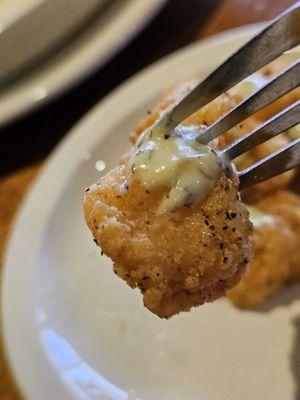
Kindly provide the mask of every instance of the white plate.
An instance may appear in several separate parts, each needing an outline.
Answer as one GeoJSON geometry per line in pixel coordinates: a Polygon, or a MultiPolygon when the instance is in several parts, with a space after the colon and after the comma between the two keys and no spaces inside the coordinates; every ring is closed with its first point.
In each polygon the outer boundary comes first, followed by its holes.
{"type": "Polygon", "coordinates": [[[234,308],[224,299],[177,316],[168,321],[162,320],[143,308],[140,293],[132,290],[113,274],[110,260],[100,256],[100,252],[92,241],[82,215],[83,188],[100,177],[94,166],[95,161],[102,158],[110,168],[128,144],[128,135],[139,119],[157,100],[163,88],[181,79],[207,71],[256,31],[257,27],[245,27],[193,45],[170,56],[131,79],[108,97],[83,119],[52,155],[24,205],[14,229],[7,253],[3,285],[3,317],[4,337],[8,355],[15,376],[26,398],[32,400],[65,399],[158,400],[267,400],[292,400],[299,387],[299,354],[296,349],[299,344],[299,301],[292,301],[295,292],[291,291],[276,297],[276,301],[284,301],[284,305],[275,306],[264,312],[242,312],[234,308]]]}
{"type": "MultiPolygon", "coordinates": [[[[80,35],[58,53],[52,56],[48,61],[29,72],[21,79],[17,79],[15,83],[8,86],[5,90],[1,90],[0,99],[0,128],[21,116],[40,107],[47,102],[62,93],[108,61],[147,24],[168,0],[122,0],[111,6],[98,21],[92,24],[90,28],[80,35]]],[[[6,6],[2,10],[5,17],[6,6]]]]}

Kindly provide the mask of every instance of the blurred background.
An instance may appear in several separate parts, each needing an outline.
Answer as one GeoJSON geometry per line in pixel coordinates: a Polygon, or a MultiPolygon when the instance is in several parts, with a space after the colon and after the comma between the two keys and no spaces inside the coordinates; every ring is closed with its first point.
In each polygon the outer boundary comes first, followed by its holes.
{"type": "MultiPolygon", "coordinates": [[[[107,94],[131,76],[167,54],[190,43],[225,30],[271,19],[296,1],[290,0],[80,0],[0,0],[0,196],[0,269],[5,245],[13,217],[24,195],[39,172],[49,153],[79,119],[107,94]]],[[[20,399],[9,373],[3,354],[0,349],[0,399],[20,399]]]]}

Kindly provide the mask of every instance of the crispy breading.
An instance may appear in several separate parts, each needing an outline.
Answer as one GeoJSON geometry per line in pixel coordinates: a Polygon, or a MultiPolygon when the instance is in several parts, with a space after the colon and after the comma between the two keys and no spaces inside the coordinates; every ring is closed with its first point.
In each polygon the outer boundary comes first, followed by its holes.
{"type": "Polygon", "coordinates": [[[277,191],[273,196],[269,196],[263,199],[256,205],[262,210],[281,217],[289,226],[296,236],[298,241],[297,244],[297,251],[295,254],[285,253],[290,255],[287,257],[290,258],[293,265],[291,272],[290,280],[300,280],[300,199],[299,195],[290,191],[277,191]]]}
{"type": "Polygon", "coordinates": [[[236,306],[243,308],[254,308],[261,304],[267,297],[279,289],[288,282],[300,279],[300,198],[296,194],[286,191],[279,191],[272,196],[266,197],[254,205],[259,209],[271,217],[264,219],[264,222],[255,227],[254,231],[255,249],[255,254],[245,274],[237,286],[227,292],[227,296],[236,306]]]}
{"type": "Polygon", "coordinates": [[[261,304],[269,296],[275,292],[290,280],[294,270],[293,257],[297,255],[300,262],[299,240],[284,219],[273,215],[272,222],[264,223],[254,229],[255,255],[250,263],[246,272],[237,286],[227,292],[227,296],[232,303],[241,308],[255,308],[261,304]]]}
{"type": "Polygon", "coordinates": [[[187,311],[192,307],[214,300],[221,296],[238,282],[252,254],[251,224],[248,219],[248,211],[239,199],[238,190],[238,179],[234,176],[222,174],[205,201],[192,208],[180,207],[173,213],[162,215],[158,214],[157,210],[164,194],[164,189],[148,192],[135,180],[126,187],[126,166],[120,165],[112,170],[85,193],[84,208],[86,220],[97,242],[105,253],[113,260],[115,273],[125,280],[132,287],[139,287],[144,297],[144,303],[147,308],[161,317],[168,318],[181,311],[187,311]]]}
{"type": "Polygon", "coordinates": [[[285,190],[283,191],[279,191],[275,193],[271,196],[269,196],[256,203],[256,206],[260,209],[268,213],[273,214],[280,216],[288,223],[291,228],[298,236],[300,239],[300,198],[297,194],[290,191],[285,190]]]}

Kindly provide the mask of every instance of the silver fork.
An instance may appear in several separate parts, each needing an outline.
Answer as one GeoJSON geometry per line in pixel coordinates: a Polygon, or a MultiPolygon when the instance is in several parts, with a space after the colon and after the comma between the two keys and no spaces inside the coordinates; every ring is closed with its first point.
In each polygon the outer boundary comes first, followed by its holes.
{"type": "MultiPolygon", "coordinates": [[[[273,21],[263,30],[231,56],[202,81],[187,95],[158,120],[153,129],[163,128],[173,130],[191,115],[242,80],[269,63],[285,52],[296,46],[300,43],[300,0],[273,21]]],[[[215,122],[200,133],[197,139],[202,143],[207,144],[225,132],[275,100],[300,85],[300,59],[291,65],[215,122]]],[[[232,160],[254,147],[292,127],[300,122],[300,99],[276,115],[251,132],[239,139],[223,150],[223,154],[227,155],[232,160]]],[[[300,164],[300,138],[299,138],[244,170],[238,172],[241,190],[291,169],[300,164]]]]}

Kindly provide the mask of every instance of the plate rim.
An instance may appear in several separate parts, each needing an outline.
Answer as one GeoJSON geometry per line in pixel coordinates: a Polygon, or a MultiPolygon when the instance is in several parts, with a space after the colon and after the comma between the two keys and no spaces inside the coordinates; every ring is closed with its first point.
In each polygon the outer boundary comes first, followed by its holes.
{"type": "MultiPolygon", "coordinates": [[[[107,50],[99,54],[93,50],[92,53],[77,72],[73,70],[72,75],[68,78],[68,67],[73,62],[72,57],[85,53],[84,45],[76,45],[75,48],[71,48],[71,60],[62,61],[60,57],[52,64],[51,59],[42,68],[37,67],[36,71],[25,76],[7,88],[2,96],[0,96],[0,107],[6,111],[1,113],[0,118],[0,129],[3,129],[12,123],[33,112],[38,110],[43,106],[54,100],[81,82],[91,74],[102,67],[125,47],[129,43],[133,40],[164,6],[169,0],[146,0],[142,8],[139,0],[126,0],[126,4],[115,11],[106,24],[89,35],[85,41],[90,40],[99,43],[99,38],[104,30],[108,36],[121,26],[122,30],[120,33],[121,40],[117,40],[113,39],[107,50]],[[63,75],[65,79],[61,79],[55,84],[51,83],[51,79],[56,80],[52,77],[49,81],[48,75],[61,63],[65,71],[63,75]],[[133,28],[128,27],[128,23],[132,14],[140,14],[140,19],[133,28]],[[33,83],[31,90],[27,87],[33,83]]],[[[68,50],[68,44],[65,49],[68,50]]]]}
{"type": "MultiPolygon", "coordinates": [[[[6,247],[3,260],[2,283],[0,317],[2,324],[2,338],[5,355],[13,378],[24,399],[30,398],[24,388],[24,382],[17,371],[19,368],[13,356],[14,351],[10,333],[12,332],[13,318],[10,311],[12,302],[14,307],[18,307],[17,303],[12,301],[13,297],[10,283],[14,281],[11,277],[15,272],[20,273],[17,266],[13,272],[13,266],[18,255],[20,240],[28,228],[27,223],[32,209],[38,206],[40,193],[49,185],[48,180],[64,159],[69,155],[67,173],[61,177],[60,182],[56,182],[56,195],[61,193],[60,189],[69,178],[70,173],[73,169],[73,164],[78,166],[78,156],[74,156],[74,150],[80,143],[82,135],[86,132],[89,125],[93,125],[94,120],[100,112],[104,112],[105,108],[109,107],[124,96],[132,86],[142,85],[145,80],[158,73],[161,69],[166,68],[180,58],[190,53],[199,51],[212,46],[232,41],[240,35],[247,38],[256,33],[259,28],[263,26],[265,22],[247,25],[222,32],[191,44],[174,52],[143,69],[114,90],[85,114],[55,148],[45,162],[39,174],[22,203],[14,219],[13,226],[6,247]]],[[[90,132],[85,139],[89,142],[89,146],[93,147],[94,142],[100,141],[101,135],[90,132]]],[[[43,223],[42,214],[35,223],[36,230],[39,222],[41,230],[43,223]]],[[[51,201],[52,205],[56,203],[55,198],[51,201]]],[[[47,207],[45,208],[44,214],[47,215],[47,207]]]]}

